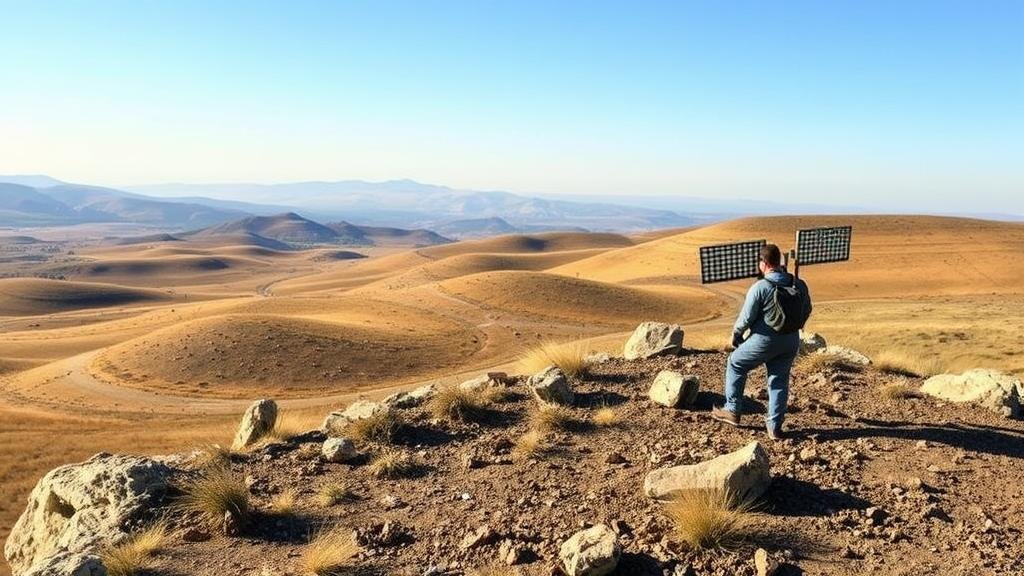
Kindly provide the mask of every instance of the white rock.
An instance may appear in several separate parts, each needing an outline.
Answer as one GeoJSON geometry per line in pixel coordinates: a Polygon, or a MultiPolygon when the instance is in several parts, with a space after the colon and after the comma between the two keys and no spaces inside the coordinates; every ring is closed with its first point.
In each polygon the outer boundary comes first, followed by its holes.
{"type": "Polygon", "coordinates": [[[616,534],[607,526],[600,524],[576,533],[568,540],[561,545],[559,556],[567,576],[604,576],[614,571],[620,558],[621,550],[616,534]]]}
{"type": "Polygon", "coordinates": [[[770,483],[770,467],[767,454],[761,445],[755,441],[738,450],[698,464],[678,466],[653,470],[647,474],[644,483],[644,492],[648,497],[661,501],[671,500],[688,490],[724,491],[741,500],[752,500],[760,496],[767,488],[770,483]]]}
{"type": "Polygon", "coordinates": [[[681,351],[684,334],[682,326],[655,322],[644,322],[637,327],[624,346],[623,357],[628,360],[639,359],[669,354],[676,354],[681,351]]]}
{"type": "Polygon", "coordinates": [[[973,403],[1005,416],[1014,418],[1022,416],[1021,399],[1024,395],[1024,388],[1020,379],[997,371],[984,369],[973,369],[958,375],[952,374],[945,374],[934,376],[926,380],[920,389],[922,393],[947,401],[961,403],[973,403]]]}
{"type": "Polygon", "coordinates": [[[819,334],[812,332],[805,332],[801,331],[800,336],[800,348],[799,350],[801,354],[810,354],[827,347],[827,343],[824,337],[819,334]]]}
{"type": "Polygon", "coordinates": [[[276,403],[272,400],[262,399],[251,404],[243,416],[238,430],[232,444],[233,449],[241,449],[251,445],[264,436],[274,428],[278,412],[276,403]]]}
{"type": "Polygon", "coordinates": [[[543,371],[530,377],[527,383],[535,398],[543,402],[571,405],[575,399],[574,393],[564,372],[559,367],[551,366],[543,371]]]}
{"type": "Polygon", "coordinates": [[[436,386],[430,384],[415,389],[411,391],[399,392],[388,397],[383,400],[383,404],[390,407],[404,409],[417,407],[429,400],[436,394],[436,386]]]}
{"type": "Polygon", "coordinates": [[[834,345],[829,345],[820,349],[814,353],[823,354],[827,354],[836,356],[852,364],[865,365],[870,365],[872,362],[869,357],[854,349],[842,346],[834,345]]]}
{"type": "Polygon", "coordinates": [[[27,507],[12,529],[3,551],[14,575],[23,574],[32,567],[59,553],[93,553],[104,546],[118,543],[129,536],[123,528],[130,520],[164,494],[171,471],[167,466],[148,458],[99,454],[85,462],[62,466],[51,471],[38,482],[29,497],[27,507]]]}
{"type": "Polygon", "coordinates": [[[87,554],[62,552],[47,558],[33,566],[23,576],[107,576],[108,572],[99,556],[87,554]]]}
{"type": "Polygon", "coordinates": [[[699,390],[699,377],[691,375],[684,375],[676,371],[663,370],[657,374],[649,391],[649,398],[656,403],[668,407],[676,407],[692,405],[699,390]]]}
{"type": "Polygon", "coordinates": [[[505,386],[508,380],[507,374],[503,372],[489,372],[459,384],[458,388],[464,391],[471,392],[483,392],[495,388],[505,386]]]}
{"type": "Polygon", "coordinates": [[[354,442],[348,438],[328,438],[322,445],[321,453],[327,461],[337,463],[350,461],[356,458],[359,454],[354,442]]]}
{"type": "Polygon", "coordinates": [[[341,429],[352,422],[372,417],[382,412],[388,411],[390,407],[383,403],[365,400],[358,400],[341,411],[335,411],[328,414],[323,423],[321,429],[328,432],[341,429]]]}

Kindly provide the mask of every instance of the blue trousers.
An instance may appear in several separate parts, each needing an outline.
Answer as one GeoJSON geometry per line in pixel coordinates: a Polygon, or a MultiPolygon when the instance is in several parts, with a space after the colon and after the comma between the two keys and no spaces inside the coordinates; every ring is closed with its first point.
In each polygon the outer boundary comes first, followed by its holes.
{"type": "Polygon", "coordinates": [[[774,335],[753,334],[736,349],[728,358],[725,384],[725,403],[724,408],[736,414],[742,414],[743,396],[748,373],[763,363],[767,370],[767,385],[769,401],[766,419],[766,424],[773,429],[781,429],[787,408],[791,367],[799,349],[799,333],[774,335]]]}

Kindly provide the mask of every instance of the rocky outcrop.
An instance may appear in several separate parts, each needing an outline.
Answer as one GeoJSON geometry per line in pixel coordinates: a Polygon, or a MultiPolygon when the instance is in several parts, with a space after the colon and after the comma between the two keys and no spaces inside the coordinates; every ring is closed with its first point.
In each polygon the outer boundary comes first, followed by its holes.
{"type": "Polygon", "coordinates": [[[322,430],[327,431],[341,430],[347,425],[352,422],[372,417],[382,412],[390,410],[389,406],[381,402],[377,402],[365,400],[358,400],[350,405],[342,411],[334,411],[327,415],[321,427],[322,430]]]}
{"type": "Polygon", "coordinates": [[[621,552],[616,533],[602,523],[576,533],[560,547],[559,558],[566,576],[604,576],[614,571],[617,566],[621,552]]]}
{"type": "Polygon", "coordinates": [[[436,386],[431,384],[420,387],[410,391],[400,392],[390,395],[382,401],[383,404],[393,408],[406,409],[418,407],[435,396],[437,391],[436,386]]]}
{"type": "Polygon", "coordinates": [[[509,378],[505,372],[489,372],[485,374],[459,384],[458,388],[464,391],[471,392],[482,393],[492,389],[506,386],[509,378]]]}
{"type": "Polygon", "coordinates": [[[799,350],[800,354],[809,354],[814,353],[827,347],[827,343],[824,337],[819,334],[811,332],[800,332],[800,346],[799,350]]]}
{"type": "Polygon", "coordinates": [[[663,370],[655,377],[648,394],[652,401],[663,406],[675,408],[689,406],[695,401],[699,390],[700,377],[692,375],[684,375],[678,372],[667,370],[663,370]]]}
{"type": "Polygon", "coordinates": [[[945,374],[934,376],[925,381],[919,390],[924,394],[951,402],[976,404],[1006,417],[1017,418],[1022,417],[1021,399],[1024,395],[1024,388],[1020,379],[997,371],[984,369],[973,369],[958,375],[952,374],[945,374]]]}
{"type": "Polygon", "coordinates": [[[815,353],[822,354],[826,354],[831,355],[851,364],[866,366],[872,363],[870,358],[858,351],[847,347],[835,345],[829,345],[820,349],[815,353]]]}
{"type": "Polygon", "coordinates": [[[655,322],[644,322],[637,327],[625,345],[623,355],[626,360],[649,358],[660,355],[677,354],[682,350],[684,332],[681,326],[655,322]]]}
{"type": "Polygon", "coordinates": [[[644,482],[644,492],[648,497],[661,501],[671,500],[686,491],[695,490],[722,491],[740,500],[752,500],[764,493],[770,483],[770,466],[767,453],[759,443],[755,441],[738,450],[701,463],[657,469],[648,473],[644,482]]]}
{"type": "Polygon", "coordinates": [[[107,576],[108,572],[101,559],[93,554],[70,553],[64,552],[48,558],[32,567],[24,576],[107,576]]]}
{"type": "Polygon", "coordinates": [[[237,450],[250,446],[273,430],[276,423],[278,411],[277,404],[273,400],[263,399],[255,402],[246,410],[232,444],[232,448],[237,450]]]}
{"type": "MultiPolygon", "coordinates": [[[[56,574],[44,566],[61,566],[64,574],[76,574],[95,564],[82,560],[79,567],[74,567],[75,561],[69,556],[58,561],[51,558],[61,554],[92,554],[103,546],[117,543],[127,538],[133,519],[164,496],[171,471],[166,465],[148,458],[99,454],[85,462],[56,468],[41,479],[30,494],[27,507],[11,531],[5,546],[4,552],[14,574],[56,574]]],[[[94,566],[81,574],[98,575],[94,566]]]]}
{"type": "Polygon", "coordinates": [[[573,404],[575,400],[575,395],[569,383],[568,377],[560,368],[552,366],[529,378],[528,385],[534,397],[542,402],[569,405],[573,404]]]}

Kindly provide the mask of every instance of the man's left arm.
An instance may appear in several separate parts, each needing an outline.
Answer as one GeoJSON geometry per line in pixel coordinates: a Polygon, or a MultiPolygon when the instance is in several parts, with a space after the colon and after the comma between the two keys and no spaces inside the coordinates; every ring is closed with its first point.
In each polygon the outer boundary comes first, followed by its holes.
{"type": "Polygon", "coordinates": [[[743,305],[734,326],[732,340],[733,347],[738,347],[743,341],[743,336],[753,323],[760,308],[760,292],[758,288],[759,283],[755,283],[748,291],[743,305]]]}

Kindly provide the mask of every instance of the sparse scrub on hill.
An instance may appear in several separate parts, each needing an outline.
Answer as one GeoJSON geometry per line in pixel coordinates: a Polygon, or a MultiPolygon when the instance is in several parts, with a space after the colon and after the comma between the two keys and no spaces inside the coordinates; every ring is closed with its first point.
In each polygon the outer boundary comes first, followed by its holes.
{"type": "Polygon", "coordinates": [[[154,564],[153,557],[165,544],[168,536],[167,524],[159,522],[146,529],[133,535],[124,543],[104,549],[100,555],[109,576],[135,576],[151,568],[154,564]]]}
{"type": "Polygon", "coordinates": [[[937,359],[933,357],[923,358],[917,355],[891,350],[885,350],[872,357],[874,369],[884,373],[912,377],[927,377],[942,373],[943,369],[937,359]]]}
{"type": "Polygon", "coordinates": [[[344,433],[353,439],[359,441],[375,442],[384,444],[389,443],[394,439],[403,424],[401,416],[392,410],[384,410],[372,416],[354,421],[344,426],[344,433]]]}
{"type": "Polygon", "coordinates": [[[359,551],[359,547],[349,531],[340,530],[325,531],[314,536],[303,552],[301,559],[302,570],[304,574],[312,576],[340,576],[353,570],[355,558],[359,551]]]}
{"type": "Polygon", "coordinates": [[[688,490],[665,506],[665,512],[672,524],[674,532],[678,539],[693,549],[725,548],[735,545],[751,535],[755,516],[748,503],[740,502],[726,491],[716,490],[688,490]]]}
{"type": "Polygon", "coordinates": [[[578,423],[577,419],[571,410],[563,406],[551,404],[542,404],[535,407],[530,414],[530,423],[531,429],[544,433],[559,430],[568,430],[578,423]]]}
{"type": "Polygon", "coordinates": [[[587,347],[581,342],[560,343],[550,342],[543,342],[538,346],[524,353],[519,359],[520,368],[524,373],[533,374],[540,372],[550,366],[556,366],[571,377],[577,377],[584,376],[587,372],[589,365],[586,359],[589,354],[587,347]]]}
{"type": "Polygon", "coordinates": [[[210,443],[197,448],[191,463],[198,468],[203,468],[222,467],[226,466],[231,462],[233,458],[240,456],[241,452],[234,450],[229,446],[216,443],[210,443]]]}
{"type": "Polygon", "coordinates": [[[369,468],[371,474],[379,478],[398,478],[410,476],[414,474],[420,469],[420,465],[412,455],[405,451],[396,449],[389,449],[381,452],[374,457],[370,463],[369,468]]]}
{"type": "Polygon", "coordinates": [[[336,505],[343,502],[355,500],[358,497],[348,484],[341,482],[328,484],[319,489],[316,495],[316,502],[324,507],[328,507],[336,505]]]}
{"type": "Polygon", "coordinates": [[[298,494],[295,488],[289,488],[277,494],[271,499],[270,506],[270,512],[276,516],[290,516],[295,513],[298,500],[298,494]]]}
{"type": "Polygon", "coordinates": [[[879,389],[880,396],[888,400],[902,400],[916,398],[921,398],[922,394],[918,390],[910,388],[901,383],[893,383],[884,386],[879,389]]]}
{"type": "Polygon", "coordinates": [[[229,512],[242,522],[248,519],[251,513],[250,493],[243,480],[227,468],[214,467],[203,472],[198,476],[187,481],[179,487],[182,494],[178,504],[184,510],[198,513],[214,526],[223,520],[225,513],[229,512]]]}
{"type": "Polygon", "coordinates": [[[486,395],[461,389],[457,385],[440,389],[430,403],[430,409],[434,417],[447,420],[466,421],[477,420],[483,416],[490,401],[486,395]]]}
{"type": "Polygon", "coordinates": [[[592,416],[592,420],[595,425],[599,427],[613,427],[621,424],[621,417],[617,410],[610,406],[604,405],[597,409],[592,416]]]}
{"type": "Polygon", "coordinates": [[[538,456],[546,452],[549,448],[547,440],[547,434],[538,430],[529,430],[514,441],[514,453],[520,457],[527,458],[538,456]]]}
{"type": "Polygon", "coordinates": [[[853,373],[862,371],[863,367],[837,354],[827,353],[813,353],[800,356],[797,362],[797,368],[802,372],[806,374],[810,374],[827,371],[853,373]]]}

